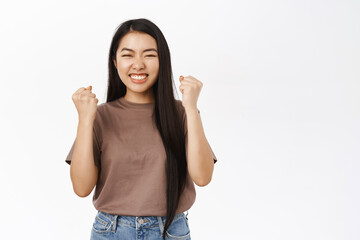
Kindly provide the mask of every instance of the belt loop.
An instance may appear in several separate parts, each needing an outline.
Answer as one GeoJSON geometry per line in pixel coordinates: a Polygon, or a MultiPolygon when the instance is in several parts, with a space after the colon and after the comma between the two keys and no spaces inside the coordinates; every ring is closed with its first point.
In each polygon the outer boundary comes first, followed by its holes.
{"type": "Polygon", "coordinates": [[[114,214],[116,215],[113,215],[112,226],[112,232],[115,232],[116,230],[117,225],[117,221],[118,215],[114,214]]]}
{"type": "Polygon", "coordinates": [[[187,210],[186,218],[188,221],[187,215],[188,217],[188,212],[187,210]]]}
{"type": "Polygon", "coordinates": [[[138,228],[138,217],[136,216],[135,218],[136,230],[137,232],[138,228]]]}
{"type": "Polygon", "coordinates": [[[162,237],[164,229],[164,225],[162,219],[162,217],[157,216],[157,217],[159,224],[161,235],[162,237]]]}

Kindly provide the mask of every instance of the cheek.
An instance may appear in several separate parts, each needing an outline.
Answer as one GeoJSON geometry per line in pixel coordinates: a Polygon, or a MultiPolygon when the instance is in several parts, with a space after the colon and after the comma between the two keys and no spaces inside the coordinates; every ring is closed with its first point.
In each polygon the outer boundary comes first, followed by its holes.
{"type": "Polygon", "coordinates": [[[122,75],[127,75],[128,71],[129,71],[130,65],[125,63],[119,63],[118,66],[118,73],[122,75]]]}
{"type": "Polygon", "coordinates": [[[157,61],[155,61],[151,63],[151,68],[153,72],[158,72],[159,70],[159,62],[157,61]]]}

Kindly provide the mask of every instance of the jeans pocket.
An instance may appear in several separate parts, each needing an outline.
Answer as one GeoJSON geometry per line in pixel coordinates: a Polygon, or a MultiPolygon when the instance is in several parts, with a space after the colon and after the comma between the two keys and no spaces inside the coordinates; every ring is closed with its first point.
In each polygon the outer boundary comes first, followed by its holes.
{"type": "Polygon", "coordinates": [[[178,220],[173,221],[169,228],[166,232],[166,234],[169,239],[180,240],[190,239],[190,231],[186,217],[183,214],[183,217],[176,219],[178,220]]]}
{"type": "Polygon", "coordinates": [[[112,223],[111,219],[110,219],[101,212],[99,210],[98,212],[93,223],[93,224],[92,228],[94,232],[99,233],[106,233],[110,232],[112,224],[112,223]]]}

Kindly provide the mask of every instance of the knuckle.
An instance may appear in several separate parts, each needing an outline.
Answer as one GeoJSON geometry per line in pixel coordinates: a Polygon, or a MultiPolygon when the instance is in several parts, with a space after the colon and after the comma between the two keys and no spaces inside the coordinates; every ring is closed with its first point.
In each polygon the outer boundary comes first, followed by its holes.
{"type": "Polygon", "coordinates": [[[86,99],[86,95],[84,94],[79,94],[79,100],[80,100],[82,101],[86,99]]]}

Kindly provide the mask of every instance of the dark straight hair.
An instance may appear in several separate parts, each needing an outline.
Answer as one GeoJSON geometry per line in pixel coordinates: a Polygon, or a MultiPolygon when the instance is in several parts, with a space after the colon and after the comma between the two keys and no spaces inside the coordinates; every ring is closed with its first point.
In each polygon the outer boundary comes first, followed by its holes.
{"type": "Polygon", "coordinates": [[[119,25],[113,37],[110,48],[108,63],[109,74],[108,81],[107,102],[112,101],[124,96],[126,92],[126,87],[120,78],[114,63],[116,59],[116,52],[119,46],[120,41],[127,33],[135,31],[146,33],[153,37],[157,43],[159,62],[159,71],[158,78],[153,86],[155,99],[153,119],[161,136],[162,140],[167,156],[165,169],[167,181],[166,194],[166,201],[167,205],[166,220],[163,233],[163,239],[165,240],[165,234],[174,219],[179,203],[180,197],[185,187],[187,174],[187,165],[185,147],[185,140],[183,116],[180,111],[182,111],[174,98],[173,78],[169,48],[164,36],[160,30],[154,23],[147,19],[143,18],[139,18],[126,21],[119,25]]]}

